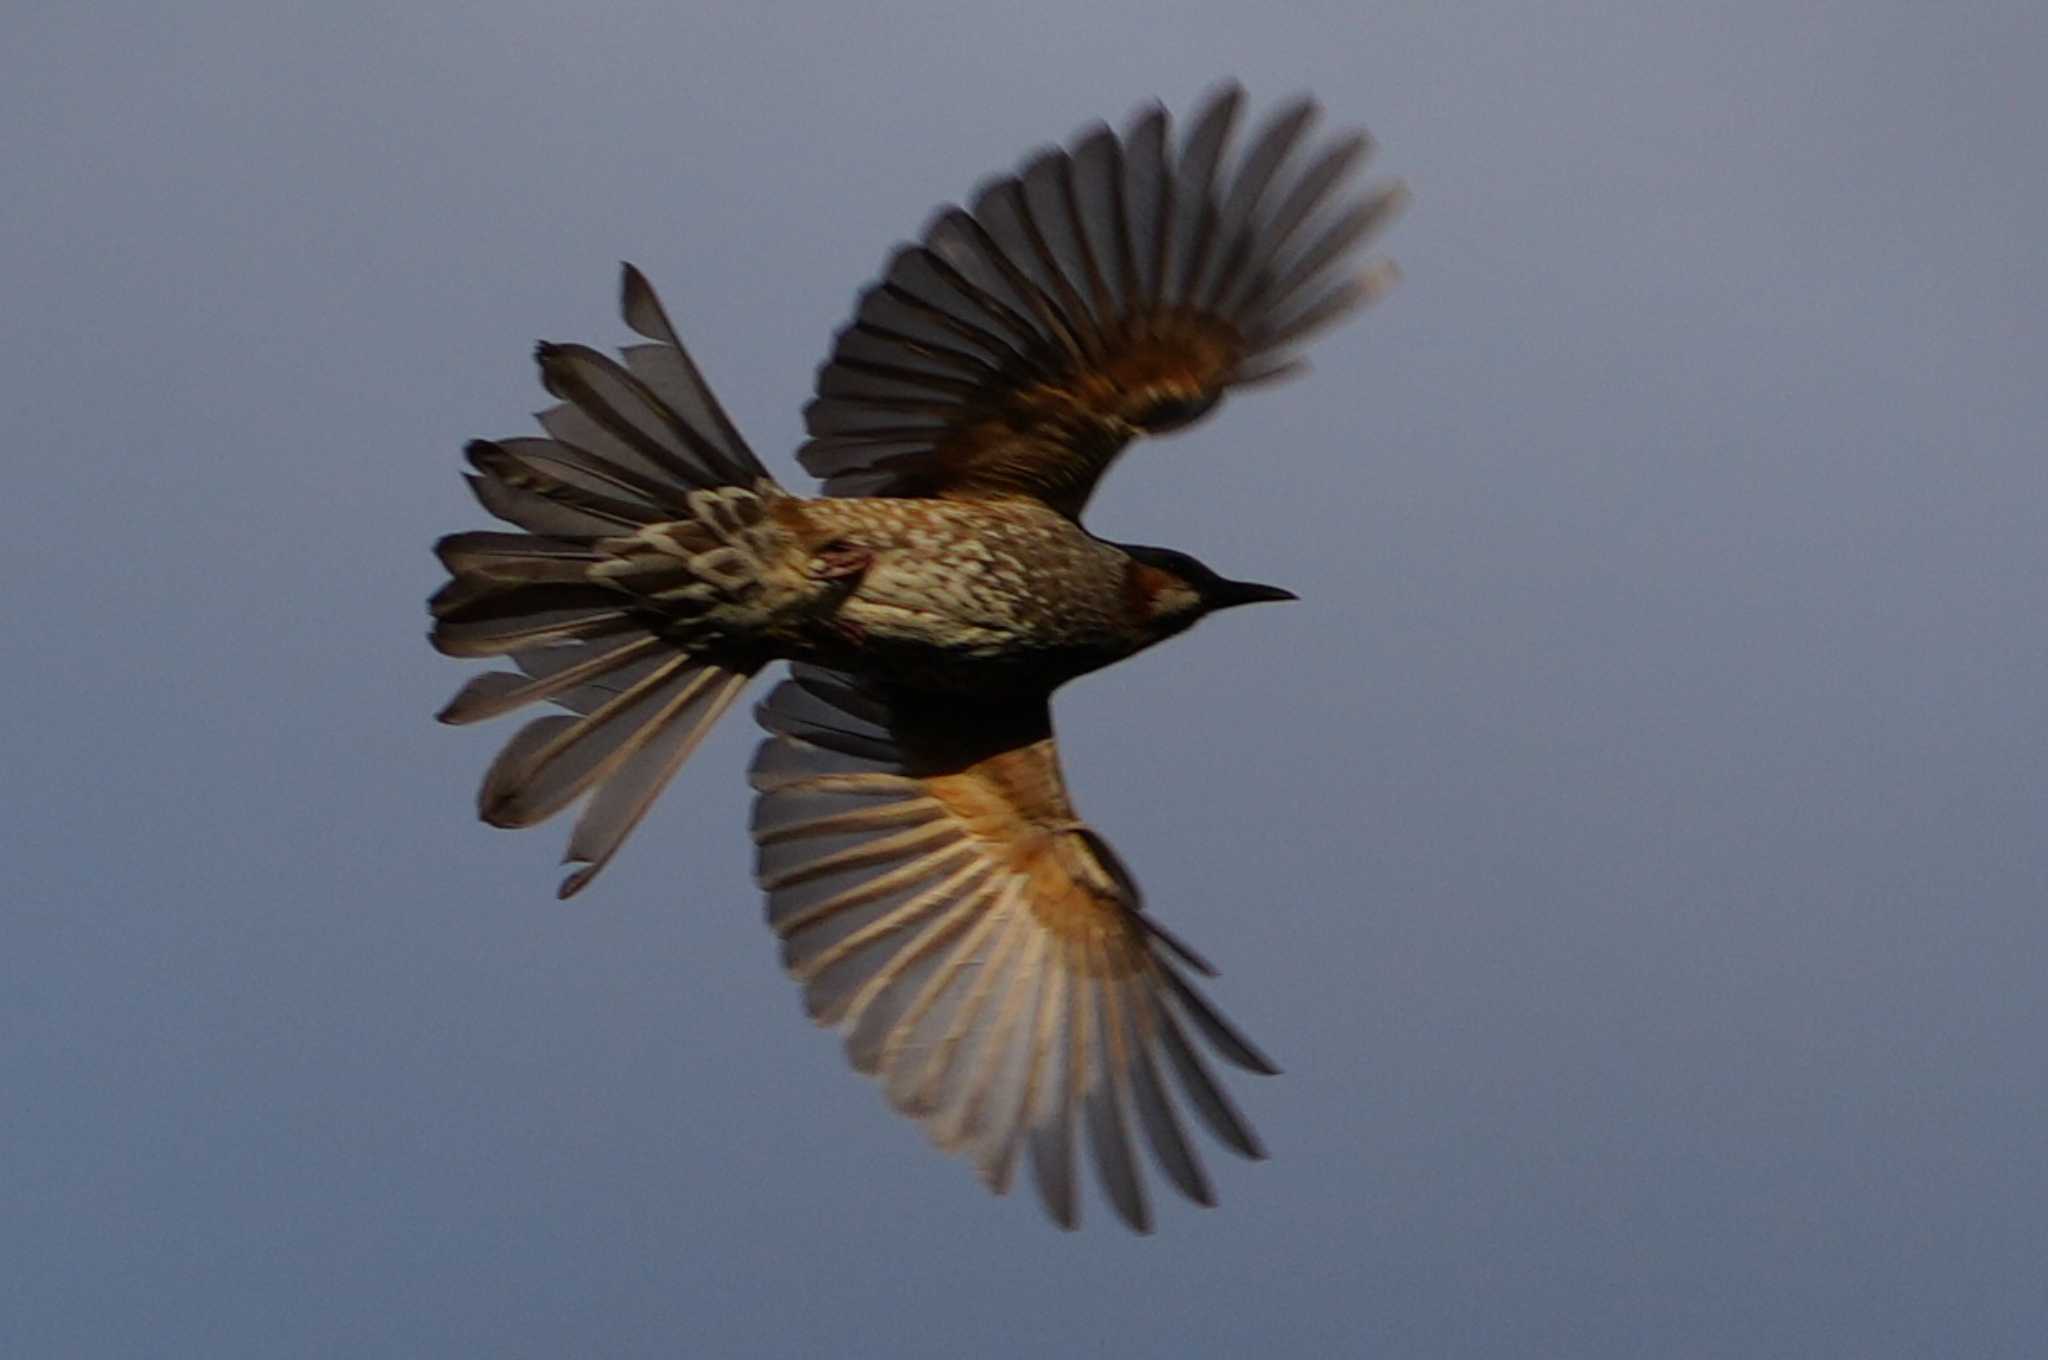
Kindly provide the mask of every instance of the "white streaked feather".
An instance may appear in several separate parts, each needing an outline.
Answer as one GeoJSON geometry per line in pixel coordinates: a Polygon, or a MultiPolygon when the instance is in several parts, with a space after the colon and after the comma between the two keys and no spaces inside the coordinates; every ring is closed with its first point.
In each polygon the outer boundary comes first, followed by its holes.
{"type": "Polygon", "coordinates": [[[839,894],[826,905],[790,919],[781,929],[784,965],[799,982],[831,968],[848,953],[873,940],[900,934],[934,911],[955,903],[988,874],[985,866],[969,859],[939,876],[935,871],[921,871],[915,878],[891,883],[881,876],[865,885],[865,891],[839,894]]]}
{"type": "Polygon", "coordinates": [[[1046,965],[1052,937],[1045,931],[1032,931],[1027,937],[1025,950],[1015,963],[1010,1003],[991,1040],[991,1056],[976,1122],[980,1131],[972,1154],[980,1176],[995,1194],[1007,1193],[1019,1132],[1028,1108],[1031,1076],[1036,1062],[1037,1015],[1053,970],[1046,965]]]}
{"type": "MultiPolygon", "coordinates": [[[[857,1023],[865,1006],[903,971],[956,940],[960,933],[979,920],[991,890],[985,879],[976,883],[970,875],[965,891],[958,894],[934,892],[925,911],[936,909],[938,914],[905,943],[893,939],[903,928],[895,919],[876,924],[842,942],[843,952],[828,965],[817,969],[808,979],[806,998],[815,1019],[827,1024],[857,1023]],[[870,961],[863,952],[877,946],[881,954],[870,961]]],[[[899,914],[906,915],[913,909],[907,905],[899,914]]]]}

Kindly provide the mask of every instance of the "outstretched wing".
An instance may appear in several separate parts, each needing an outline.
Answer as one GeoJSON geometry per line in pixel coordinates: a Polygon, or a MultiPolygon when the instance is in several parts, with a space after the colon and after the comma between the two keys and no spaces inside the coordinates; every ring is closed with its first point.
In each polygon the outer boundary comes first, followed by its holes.
{"type": "Polygon", "coordinates": [[[1277,1070],[1191,987],[1180,968],[1211,969],[1142,914],[1135,887],[1105,842],[1076,818],[1060,777],[1047,707],[1042,699],[989,708],[880,692],[839,673],[799,665],[758,711],[771,736],[758,750],[750,776],[758,792],[753,829],[770,920],[814,1020],[844,1030],[851,1063],[881,1080],[892,1104],[921,1123],[940,1148],[968,1156],[992,1191],[1005,1192],[1020,1154],[1030,1160],[1045,1208],[1065,1228],[1077,1224],[1076,1136],[1083,1131],[1110,1202],[1134,1230],[1149,1231],[1151,1219],[1134,1145],[1141,1136],[1171,1183],[1197,1203],[1212,1203],[1210,1184],[1184,1132],[1178,1105],[1185,1104],[1225,1145],[1252,1159],[1264,1152],[1190,1040],[1189,1027],[1229,1062],[1257,1073],[1277,1070]]]}
{"type": "Polygon", "coordinates": [[[1168,114],[1155,104],[1119,135],[1099,124],[1064,149],[1047,149],[977,192],[970,208],[943,208],[918,244],[899,247],[880,280],[864,292],[818,376],[800,460],[835,495],[978,497],[1027,494],[1077,518],[1114,456],[1137,434],[1175,429],[1204,415],[1228,390],[1297,371],[1294,344],[1379,293],[1394,276],[1389,264],[1356,268],[1349,252],[1389,219],[1406,195],[1394,184],[1339,204],[1336,191],[1369,148],[1363,133],[1304,149],[1317,106],[1305,98],[1280,107],[1234,159],[1227,151],[1244,92],[1233,83],[1207,100],[1178,148],[1169,145],[1168,114]]]}

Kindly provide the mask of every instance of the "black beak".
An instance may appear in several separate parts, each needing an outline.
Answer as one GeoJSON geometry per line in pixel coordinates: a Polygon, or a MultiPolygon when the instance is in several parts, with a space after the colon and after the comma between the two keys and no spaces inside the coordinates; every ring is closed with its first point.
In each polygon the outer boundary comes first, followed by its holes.
{"type": "Polygon", "coordinates": [[[1262,602],[1294,601],[1300,599],[1297,595],[1283,588],[1256,583],[1224,580],[1212,591],[1210,597],[1212,610],[1262,602]]]}

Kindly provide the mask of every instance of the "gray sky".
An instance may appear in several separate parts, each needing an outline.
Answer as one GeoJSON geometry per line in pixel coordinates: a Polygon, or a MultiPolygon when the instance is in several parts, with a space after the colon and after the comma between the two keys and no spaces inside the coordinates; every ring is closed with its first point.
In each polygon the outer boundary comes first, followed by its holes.
{"type": "Polygon", "coordinates": [[[1162,17],[1122,4],[980,7],[54,5],[13,4],[0,69],[0,287],[7,411],[6,942],[0,953],[0,1349],[11,1355],[762,1355],[2021,1356],[2048,1334],[2048,918],[2048,633],[2044,25],[2035,3],[1214,5],[1162,17]],[[1315,373],[1125,460],[1090,520],[1107,537],[1183,546],[1229,572],[1297,587],[1305,603],[1230,616],[1061,696],[1058,714],[1077,799],[1144,880],[1153,909],[1224,968],[1213,994],[1288,1071],[1232,1084],[1275,1155],[1256,1167],[1213,1151],[1218,1210],[1160,1197],[1160,1234],[1133,1240],[1095,1199],[1072,1237],[935,1154],[801,1017],[748,881],[744,720],[721,730],[592,893],[554,901],[560,829],[510,836],[473,821],[474,783],[506,729],[447,731],[429,717],[468,672],[423,643],[433,536],[482,523],[456,475],[465,437],[527,431],[535,337],[613,343],[616,260],[645,267],[743,429],[785,475],[811,373],[858,285],[929,209],[1035,146],[1157,94],[1179,109],[1229,73],[1263,106],[1304,88],[1376,135],[1417,201],[1385,243],[1407,274],[1394,296],[1314,349],[1315,373]]]}

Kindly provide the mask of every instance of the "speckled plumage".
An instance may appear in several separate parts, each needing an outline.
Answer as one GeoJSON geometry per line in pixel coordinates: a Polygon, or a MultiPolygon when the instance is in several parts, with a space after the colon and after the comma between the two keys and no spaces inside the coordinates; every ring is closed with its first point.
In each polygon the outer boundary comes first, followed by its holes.
{"type": "MultiPolygon", "coordinates": [[[[1085,533],[1072,521],[1033,501],[1019,499],[984,502],[869,498],[805,502],[802,510],[809,531],[873,549],[874,563],[839,607],[838,615],[873,643],[932,649],[935,655],[920,667],[972,672],[977,664],[1058,651],[1100,651],[1100,665],[1128,652],[1143,621],[1133,607],[1127,581],[1134,562],[1125,553],[1085,533]]],[[[1045,690],[1081,672],[1049,661],[1037,681],[1045,690]]],[[[884,652],[876,664],[891,665],[884,652]]]]}
{"type": "Polygon", "coordinates": [[[1385,288],[1389,266],[1351,267],[1349,253],[1403,202],[1398,185],[1332,199],[1367,147],[1362,133],[1308,145],[1313,103],[1285,103],[1230,152],[1243,92],[1226,85],[1201,107],[1176,145],[1163,108],[1144,109],[1121,134],[1099,126],[982,187],[968,207],[943,210],[861,296],[819,374],[799,461],[825,481],[823,498],[795,496],[769,475],[717,402],[643,277],[627,266],[621,310],[639,337],[616,362],[583,345],[540,345],[540,377],[561,402],[538,416],[546,436],[471,443],[471,485],[486,510],[520,530],[455,533],[437,545],[451,578],[431,602],[434,645],[451,656],[509,656],[515,669],[474,676],[440,715],[463,724],[543,703],[559,710],[519,728],[484,776],[478,811],[495,826],[530,826],[579,803],[561,895],[581,891],[612,858],[670,779],[761,668],[787,661],[791,674],[756,710],[768,735],[754,758],[756,871],[787,966],[816,1021],[844,1031],[849,1060],[999,1194],[1027,1162],[1045,1208],[1064,1227],[1078,1220],[1075,1140],[1083,1138],[1111,1205],[1134,1230],[1151,1228],[1139,1142],[1174,1188],[1201,1205],[1214,1195],[1184,1124],[1190,1117],[1241,1156],[1264,1153],[1200,1051],[1252,1072],[1276,1070],[1187,981],[1210,967],[1144,912],[1136,884],[1105,840],[1077,816],[1060,772],[1048,701],[1056,687],[1170,637],[1217,609],[1291,595],[1223,577],[1183,553],[1098,540],[1079,522],[1099,477],[1131,439],[1198,421],[1230,391],[1298,371],[1297,342],[1385,288]]]}
{"type": "Polygon", "coordinates": [[[626,539],[599,541],[598,551],[620,554],[593,567],[592,575],[665,604],[702,603],[684,630],[693,644],[710,651],[768,646],[778,657],[853,670],[885,683],[981,696],[1038,694],[1150,644],[1174,620],[1155,618],[1135,559],[1039,503],[1021,499],[966,502],[891,498],[799,499],[762,487],[766,513],[744,551],[663,525],[626,539]],[[866,558],[857,575],[831,574],[819,552],[866,558]],[[714,568],[739,576],[738,583],[714,577],[714,568]]]}

